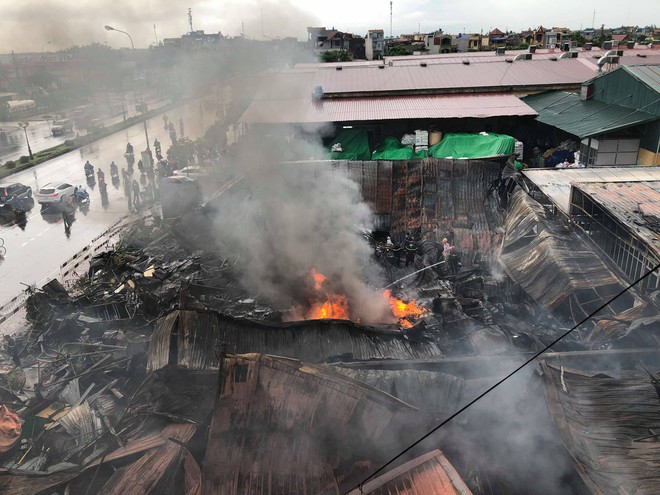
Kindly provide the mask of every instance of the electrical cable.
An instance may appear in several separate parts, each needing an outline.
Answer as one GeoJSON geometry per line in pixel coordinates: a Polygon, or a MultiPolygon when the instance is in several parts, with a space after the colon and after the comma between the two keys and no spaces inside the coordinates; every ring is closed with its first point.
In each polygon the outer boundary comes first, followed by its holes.
{"type": "Polygon", "coordinates": [[[571,333],[585,322],[590,319],[621,296],[646,278],[660,268],[660,263],[654,267],[618,293],[556,339],[515,369],[461,408],[455,412],[431,430],[415,441],[384,464],[362,481],[347,492],[347,494],[357,489],[361,494],[365,483],[373,478],[391,464],[433,434],[443,426],[459,415],[502,384],[571,333]]]}

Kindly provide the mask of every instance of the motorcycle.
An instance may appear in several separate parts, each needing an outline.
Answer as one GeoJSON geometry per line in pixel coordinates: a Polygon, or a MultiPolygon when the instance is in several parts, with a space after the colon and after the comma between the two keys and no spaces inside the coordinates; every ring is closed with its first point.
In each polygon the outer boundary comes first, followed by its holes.
{"type": "Polygon", "coordinates": [[[90,198],[89,194],[86,190],[82,189],[78,189],[78,190],[74,192],[73,196],[72,196],[74,204],[80,208],[81,210],[89,206],[90,198]]]}
{"type": "Polygon", "coordinates": [[[135,161],[134,154],[133,152],[126,152],[124,155],[128,166],[131,168],[135,161]]]}
{"type": "Polygon", "coordinates": [[[88,175],[86,173],[86,182],[88,186],[88,187],[92,188],[96,185],[96,181],[94,173],[92,171],[92,173],[88,175]]]}

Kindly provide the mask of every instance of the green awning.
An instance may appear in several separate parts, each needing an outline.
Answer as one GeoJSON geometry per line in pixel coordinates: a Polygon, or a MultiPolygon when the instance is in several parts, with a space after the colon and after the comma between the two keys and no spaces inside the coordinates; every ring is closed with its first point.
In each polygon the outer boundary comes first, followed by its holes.
{"type": "Polygon", "coordinates": [[[596,136],[610,132],[631,127],[656,120],[657,116],[649,113],[618,105],[608,104],[594,100],[582,100],[580,94],[561,92],[548,92],[522,98],[524,102],[538,112],[537,121],[555,127],[580,138],[596,136]]]}

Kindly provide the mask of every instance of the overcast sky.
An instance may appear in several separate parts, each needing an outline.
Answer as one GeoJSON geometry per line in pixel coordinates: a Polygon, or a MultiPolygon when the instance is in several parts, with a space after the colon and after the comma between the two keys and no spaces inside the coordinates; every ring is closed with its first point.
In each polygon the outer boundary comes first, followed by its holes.
{"type": "MultiPolygon", "coordinates": [[[[130,33],[137,47],[146,47],[165,37],[177,37],[189,30],[187,8],[192,7],[193,28],[233,36],[243,33],[248,37],[258,39],[292,36],[305,40],[307,26],[324,26],[362,35],[369,29],[381,28],[390,35],[390,0],[189,0],[185,3],[178,0],[0,0],[0,52],[21,51],[39,52],[46,42],[44,50],[55,50],[94,42],[105,43],[113,47],[131,46],[128,38],[120,33],[104,31],[103,26],[108,24],[130,33]]],[[[579,0],[557,0],[539,3],[532,0],[476,0],[472,2],[442,2],[438,0],[394,0],[392,34],[432,31],[439,28],[449,33],[487,31],[495,27],[517,31],[541,24],[545,27],[562,26],[574,29],[591,27],[594,17],[596,26],[616,27],[622,25],[639,25],[660,24],[660,0],[601,0],[594,2],[579,0]]]]}

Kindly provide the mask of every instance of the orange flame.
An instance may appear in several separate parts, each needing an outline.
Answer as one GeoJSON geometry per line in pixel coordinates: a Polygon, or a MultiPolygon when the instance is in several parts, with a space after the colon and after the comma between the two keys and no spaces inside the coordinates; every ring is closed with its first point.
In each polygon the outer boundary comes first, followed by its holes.
{"type": "MultiPolygon", "coordinates": [[[[312,304],[311,308],[307,313],[305,319],[350,319],[350,306],[346,295],[329,293],[322,288],[328,278],[313,268],[309,271],[314,282],[314,290],[318,293],[316,299],[312,304]]],[[[414,321],[429,310],[417,305],[416,301],[412,301],[407,303],[402,300],[391,296],[391,291],[385,290],[383,294],[388,301],[393,315],[399,319],[399,325],[404,328],[411,328],[414,321]]]]}
{"type": "Polygon", "coordinates": [[[307,319],[325,319],[329,318],[336,319],[349,319],[349,306],[347,298],[342,295],[331,294],[326,296],[327,297],[326,301],[319,301],[314,303],[307,315],[307,319]]]}
{"type": "Polygon", "coordinates": [[[409,320],[415,320],[425,313],[429,312],[429,310],[417,305],[416,301],[412,301],[406,304],[403,300],[391,297],[391,290],[385,290],[383,296],[390,301],[389,302],[393,315],[399,318],[399,324],[404,328],[408,328],[412,327],[412,322],[409,320]]]}
{"type": "Polygon", "coordinates": [[[323,290],[323,286],[327,279],[326,276],[316,271],[313,267],[310,272],[314,282],[314,289],[320,293],[317,301],[313,303],[311,308],[306,315],[306,319],[349,319],[349,304],[346,296],[339,294],[330,294],[323,290]]]}
{"type": "Polygon", "coordinates": [[[311,270],[311,274],[314,281],[314,288],[317,290],[321,290],[321,288],[327,277],[324,275],[316,271],[314,267],[311,270]]]}

